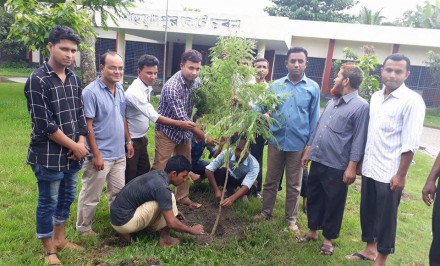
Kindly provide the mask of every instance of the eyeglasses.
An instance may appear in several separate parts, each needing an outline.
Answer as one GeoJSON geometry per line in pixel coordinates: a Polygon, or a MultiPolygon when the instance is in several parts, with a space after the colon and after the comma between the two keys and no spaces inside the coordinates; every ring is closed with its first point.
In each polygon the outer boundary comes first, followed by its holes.
{"type": "Polygon", "coordinates": [[[116,71],[117,70],[121,72],[124,71],[124,67],[109,66],[108,68],[107,66],[108,69],[112,71],[116,71]]]}

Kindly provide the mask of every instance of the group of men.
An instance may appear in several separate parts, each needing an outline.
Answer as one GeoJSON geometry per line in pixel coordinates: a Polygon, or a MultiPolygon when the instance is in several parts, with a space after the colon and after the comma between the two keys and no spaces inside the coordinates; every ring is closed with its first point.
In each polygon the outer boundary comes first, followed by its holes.
{"type": "MultiPolygon", "coordinates": [[[[56,253],[61,249],[83,249],[65,238],[65,223],[75,196],[78,171],[83,168],[82,185],[78,200],[77,231],[82,235],[96,236],[92,228],[93,219],[105,182],[112,227],[126,240],[131,241],[130,234],[148,228],[160,232],[159,245],[174,246],[180,241],[170,236],[170,229],[193,234],[204,234],[203,225],[187,226],[178,219],[177,203],[196,209],[202,206],[189,198],[189,178],[195,168],[191,163],[191,143],[205,142],[212,147],[219,143],[209,137],[192,121],[193,105],[192,95],[201,82],[198,77],[203,56],[197,51],[191,50],[182,53],[180,70],[164,84],[157,112],[150,103],[150,95],[157,78],[159,62],[154,56],[144,55],[138,60],[138,77],[125,92],[119,82],[123,79],[124,62],[116,52],[107,52],[101,56],[100,65],[101,76],[83,89],[78,77],[69,69],[80,41],[77,35],[69,27],[57,26],[49,34],[48,47],[51,57],[26,81],[25,92],[32,123],[32,132],[27,162],[31,165],[38,182],[37,237],[43,241],[46,262],[51,265],[62,265],[56,253]],[[151,172],[146,139],[150,121],[156,122],[154,163],[151,172]],[[170,183],[176,187],[175,196],[170,189],[170,183]]],[[[279,122],[269,125],[275,140],[268,140],[267,172],[262,195],[262,210],[253,220],[267,220],[272,218],[279,182],[285,170],[286,189],[285,216],[289,229],[296,234],[299,244],[319,239],[317,230],[322,230],[324,240],[319,252],[323,255],[333,255],[334,249],[333,240],[339,237],[348,187],[356,178],[356,174],[362,174],[361,205],[362,240],[367,243],[366,248],[346,257],[351,260],[374,260],[376,265],[384,265],[388,255],[394,252],[398,205],[408,169],[418,145],[423,124],[425,105],[420,96],[406,87],[404,82],[409,75],[410,60],[402,54],[393,54],[385,59],[382,71],[383,88],[372,96],[370,105],[357,94],[362,78],[362,71],[355,65],[343,65],[334,81],[334,98],[329,101],[320,118],[320,90],[318,84],[305,76],[308,54],[302,46],[288,49],[285,65],[289,73],[269,86],[272,91],[286,98],[272,110],[260,110],[265,115],[270,115],[279,122]],[[307,168],[311,160],[307,197],[307,214],[309,231],[301,236],[297,225],[298,205],[303,169],[307,168]]],[[[217,150],[212,162],[202,164],[197,174],[206,176],[222,206],[230,206],[238,199],[246,197],[255,185],[260,186],[255,193],[259,195],[262,182],[262,146],[266,140],[259,140],[258,149],[242,154],[247,140],[238,139],[234,149],[229,152],[217,150]],[[231,177],[226,188],[226,198],[222,200],[220,190],[227,172],[231,177]],[[230,169],[222,167],[229,160],[230,169]]],[[[429,206],[434,198],[436,179],[440,170],[438,158],[424,188],[424,200],[429,206]]],[[[258,59],[254,65],[257,73],[256,82],[264,82],[270,63],[264,59],[258,59]]],[[[435,227],[433,244],[438,246],[439,228],[435,227]]],[[[437,255],[431,250],[430,259],[434,261],[437,255]]],[[[438,221],[438,199],[435,208],[438,221]]]]}

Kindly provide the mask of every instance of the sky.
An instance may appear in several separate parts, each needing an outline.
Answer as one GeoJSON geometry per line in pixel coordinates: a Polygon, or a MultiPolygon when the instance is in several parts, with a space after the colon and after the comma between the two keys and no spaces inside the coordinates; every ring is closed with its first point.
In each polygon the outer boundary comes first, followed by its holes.
{"type": "MultiPolygon", "coordinates": [[[[236,15],[241,14],[261,16],[268,15],[264,11],[264,7],[268,6],[273,3],[269,0],[168,0],[169,10],[178,10],[182,11],[185,8],[199,9],[203,12],[211,13],[234,14],[236,15]]],[[[377,11],[383,8],[381,14],[386,17],[385,21],[393,21],[397,18],[402,16],[405,11],[410,9],[415,10],[417,4],[423,4],[425,0],[359,0],[359,4],[349,13],[356,14],[359,12],[361,5],[365,6],[374,11],[377,11]]],[[[166,0],[144,0],[144,3],[151,8],[165,9],[166,5],[166,0]]]]}

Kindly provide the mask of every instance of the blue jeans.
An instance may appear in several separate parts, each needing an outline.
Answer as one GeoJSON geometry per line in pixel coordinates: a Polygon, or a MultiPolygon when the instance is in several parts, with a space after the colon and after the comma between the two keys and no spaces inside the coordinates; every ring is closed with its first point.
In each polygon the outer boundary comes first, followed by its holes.
{"type": "Polygon", "coordinates": [[[31,166],[37,179],[39,195],[38,199],[38,203],[36,211],[36,225],[37,233],[36,235],[38,239],[49,238],[53,236],[53,226],[65,223],[69,216],[70,212],[70,207],[75,198],[77,181],[78,177],[78,172],[81,168],[81,164],[74,164],[70,165],[69,169],[61,172],[48,169],[39,164],[31,166]]]}

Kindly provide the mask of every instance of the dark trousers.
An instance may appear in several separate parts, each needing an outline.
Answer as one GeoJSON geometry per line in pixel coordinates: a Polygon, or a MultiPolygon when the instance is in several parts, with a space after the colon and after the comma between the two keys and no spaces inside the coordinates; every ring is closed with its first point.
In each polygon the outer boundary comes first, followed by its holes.
{"type": "Polygon", "coordinates": [[[343,181],[344,170],[335,169],[316,162],[312,161],[308,177],[307,206],[308,227],[312,230],[323,229],[323,236],[329,239],[334,239],[338,238],[341,227],[346,200],[348,187],[343,181]]]}
{"type": "Polygon", "coordinates": [[[360,213],[362,233],[362,241],[369,243],[377,242],[377,248],[378,252],[385,255],[394,253],[395,249],[395,243],[397,224],[397,213],[402,191],[395,192],[390,189],[390,184],[376,181],[368,177],[362,176],[361,197],[361,202],[360,213]]]}
{"type": "Polygon", "coordinates": [[[127,158],[126,160],[125,181],[125,185],[130,181],[138,176],[146,173],[150,171],[150,163],[148,153],[147,151],[148,139],[145,137],[141,138],[136,138],[132,139],[133,142],[134,154],[132,158],[127,158]]]}
{"type": "Polygon", "coordinates": [[[263,164],[262,166],[263,158],[263,153],[266,140],[262,137],[263,136],[258,135],[255,140],[256,141],[255,143],[250,145],[250,153],[255,157],[258,162],[260,166],[259,172],[257,178],[257,184],[256,188],[255,193],[261,193],[262,187],[262,174],[263,164]]]}
{"type": "Polygon", "coordinates": [[[438,182],[437,187],[436,195],[433,209],[432,226],[433,239],[429,255],[429,261],[431,266],[439,266],[440,264],[440,182],[438,182]]]}
{"type": "Polygon", "coordinates": [[[192,161],[192,172],[199,175],[203,177],[205,174],[205,169],[208,164],[209,166],[209,162],[202,160],[198,160],[196,161],[192,161]]]}
{"type": "MultiPolygon", "coordinates": [[[[226,187],[225,198],[230,196],[234,194],[234,192],[237,187],[241,187],[242,181],[243,183],[244,178],[240,179],[236,179],[230,175],[230,172],[228,176],[228,181],[226,187]]],[[[217,184],[217,186],[224,186],[224,184],[226,176],[226,171],[227,171],[225,167],[221,167],[223,168],[220,168],[214,172],[214,176],[217,184]]],[[[251,188],[250,187],[249,190],[247,194],[248,196],[251,192],[251,188]]]]}

